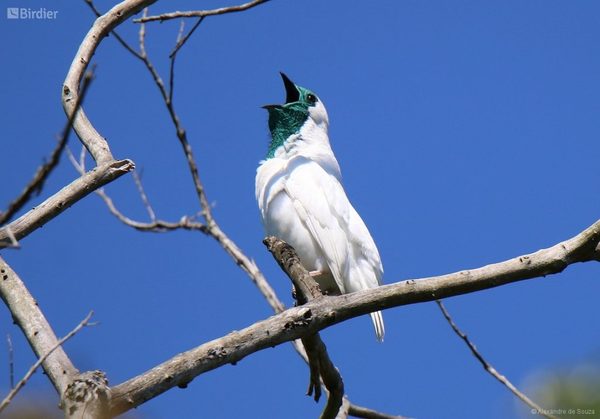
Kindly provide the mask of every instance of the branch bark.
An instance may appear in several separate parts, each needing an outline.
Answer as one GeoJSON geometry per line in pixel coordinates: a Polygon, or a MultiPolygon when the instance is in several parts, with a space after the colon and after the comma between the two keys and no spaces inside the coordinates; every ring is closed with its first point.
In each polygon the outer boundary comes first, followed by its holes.
{"type": "Polygon", "coordinates": [[[409,280],[340,296],[324,296],[309,302],[300,307],[291,308],[277,315],[178,355],[148,371],[113,388],[111,412],[117,414],[129,410],[175,386],[187,384],[200,374],[230,363],[236,363],[249,354],[315,333],[334,324],[377,310],[430,301],[492,288],[506,284],[561,272],[568,266],[578,262],[599,261],[600,220],[576,236],[547,249],[476,269],[417,280],[409,280]]]}
{"type": "MultiPolygon", "coordinates": [[[[344,384],[340,373],[331,360],[324,343],[318,333],[306,336],[302,337],[302,341],[308,356],[310,375],[308,395],[314,394],[315,401],[319,400],[321,392],[321,379],[328,391],[328,399],[321,416],[322,419],[335,419],[342,406],[344,395],[344,384]]],[[[291,280],[295,288],[297,301],[301,305],[323,297],[318,285],[301,263],[293,247],[281,240],[268,236],[263,242],[281,267],[291,280]]]]}
{"type": "MultiPolygon", "coordinates": [[[[117,26],[149,5],[153,4],[157,0],[125,0],[115,6],[107,13],[97,18],[83,40],[74,58],[64,82],[62,95],[63,107],[67,116],[71,116],[75,111],[75,105],[79,99],[80,91],[79,87],[84,73],[101,41],[117,26]]],[[[78,136],[98,165],[114,161],[107,141],[98,133],[85,114],[84,109],[80,108],[73,122],[73,127],[78,136]]]]}
{"type": "Polygon", "coordinates": [[[106,184],[111,182],[134,168],[134,163],[129,160],[122,160],[120,161],[109,161],[98,166],[85,174],[68,185],[36,207],[14,221],[0,229],[0,249],[13,245],[14,240],[19,240],[37,229],[95,190],[106,184]]]}
{"type": "Polygon", "coordinates": [[[7,306],[11,313],[14,321],[23,332],[37,357],[40,358],[48,354],[41,365],[59,394],[63,393],[72,379],[79,373],[61,346],[59,346],[59,341],[50,325],[43,314],[36,301],[31,295],[20,278],[0,256],[0,296],[7,306]]]}
{"type": "Polygon", "coordinates": [[[62,346],[65,342],[71,338],[83,328],[91,324],[89,322],[93,314],[93,310],[70,332],[58,341],[56,343],[53,347],[36,361],[29,369],[22,379],[14,386],[12,388],[8,395],[0,403],[0,412],[5,409],[20,390],[24,387],[27,382],[35,372],[55,350],[62,346]]]}
{"type": "Polygon", "coordinates": [[[200,10],[180,12],[180,11],[153,16],[145,16],[138,19],[134,19],[134,23],[143,23],[153,21],[164,21],[178,18],[203,17],[219,15],[243,11],[267,2],[268,0],[255,0],[236,6],[232,6],[209,10],[200,10]]]}

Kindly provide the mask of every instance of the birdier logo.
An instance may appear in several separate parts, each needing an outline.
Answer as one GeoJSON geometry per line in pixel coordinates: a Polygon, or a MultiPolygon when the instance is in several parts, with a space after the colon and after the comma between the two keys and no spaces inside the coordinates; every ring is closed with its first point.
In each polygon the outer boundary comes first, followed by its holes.
{"type": "Polygon", "coordinates": [[[57,10],[49,10],[43,7],[38,9],[27,8],[11,7],[7,7],[7,19],[35,20],[53,20],[57,18],[58,12],[57,10]]]}

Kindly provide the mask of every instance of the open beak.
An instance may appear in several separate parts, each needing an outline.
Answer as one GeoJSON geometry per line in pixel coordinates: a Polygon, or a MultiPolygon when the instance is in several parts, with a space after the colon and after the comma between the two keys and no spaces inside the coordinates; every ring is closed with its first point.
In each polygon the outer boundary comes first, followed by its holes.
{"type": "Polygon", "coordinates": [[[280,72],[286,91],[286,104],[288,103],[297,102],[300,98],[300,94],[295,84],[282,72],[280,72]]]}
{"type": "MultiPolygon", "coordinates": [[[[286,104],[295,102],[300,99],[300,94],[295,84],[282,72],[280,72],[286,91],[286,104]]],[[[283,105],[275,104],[269,104],[261,107],[266,110],[281,108],[283,105]]]]}

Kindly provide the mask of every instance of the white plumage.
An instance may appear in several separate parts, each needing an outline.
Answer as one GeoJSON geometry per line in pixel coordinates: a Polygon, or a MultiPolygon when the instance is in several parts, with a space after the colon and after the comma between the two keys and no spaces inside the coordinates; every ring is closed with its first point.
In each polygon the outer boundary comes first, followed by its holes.
{"type": "MultiPolygon", "coordinates": [[[[284,240],[295,248],[302,263],[312,273],[321,273],[314,278],[320,283],[322,289],[332,294],[352,292],[375,287],[381,284],[383,269],[377,248],[364,222],[349,201],[342,185],[340,168],[330,146],[328,135],[328,117],[324,105],[317,98],[315,103],[308,107],[308,117],[297,133],[291,135],[274,151],[273,156],[261,162],[257,171],[255,192],[266,233],[284,240]]],[[[384,326],[381,312],[371,313],[377,337],[381,341],[384,335],[384,326]]]]}

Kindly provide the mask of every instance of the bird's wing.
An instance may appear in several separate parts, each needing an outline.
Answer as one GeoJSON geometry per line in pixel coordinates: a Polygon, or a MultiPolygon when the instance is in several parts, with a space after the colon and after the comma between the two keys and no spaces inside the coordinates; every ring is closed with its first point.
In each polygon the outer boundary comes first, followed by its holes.
{"type": "Polygon", "coordinates": [[[318,164],[306,158],[300,156],[289,162],[288,169],[289,175],[286,180],[284,190],[292,202],[297,215],[320,247],[337,285],[342,293],[347,292],[346,279],[349,273],[348,269],[349,245],[348,229],[351,206],[341,184],[336,178],[327,172],[318,164]]]}
{"type": "Polygon", "coordinates": [[[273,158],[262,162],[257,171],[255,187],[255,193],[261,215],[263,220],[265,219],[271,200],[273,199],[283,190],[285,182],[285,162],[280,159],[273,158]]]}
{"type": "Polygon", "coordinates": [[[362,262],[359,267],[362,272],[360,276],[364,282],[364,286],[360,289],[371,288],[382,284],[383,268],[378,250],[374,241],[368,229],[360,216],[353,207],[350,206],[348,227],[350,242],[352,245],[352,250],[353,260],[362,262]]]}

